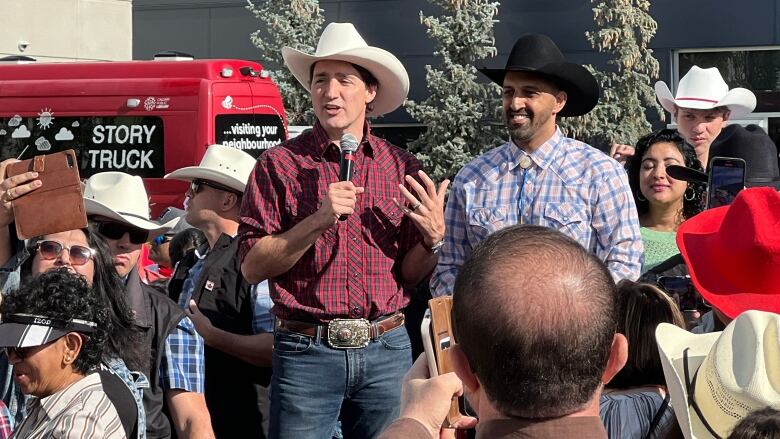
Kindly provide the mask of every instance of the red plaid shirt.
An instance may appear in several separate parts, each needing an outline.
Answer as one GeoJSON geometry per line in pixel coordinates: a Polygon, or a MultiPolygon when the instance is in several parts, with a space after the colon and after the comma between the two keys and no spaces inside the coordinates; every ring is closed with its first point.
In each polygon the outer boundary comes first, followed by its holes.
{"type": "MultiPolygon", "coordinates": [[[[356,212],[324,232],[289,271],[272,279],[271,296],[274,302],[273,312],[278,318],[317,322],[326,322],[334,318],[375,318],[398,311],[407,304],[398,274],[404,254],[421,240],[421,235],[414,225],[393,202],[393,198],[404,200],[398,186],[406,175],[416,175],[422,164],[411,154],[369,133],[371,128],[366,123],[363,139],[355,157],[354,185],[365,187],[365,192],[357,197],[356,212]]],[[[239,228],[241,258],[262,237],[285,232],[316,211],[330,184],[339,180],[340,151],[317,122],[313,129],[261,155],[250,177],[244,194],[239,228]]]]}

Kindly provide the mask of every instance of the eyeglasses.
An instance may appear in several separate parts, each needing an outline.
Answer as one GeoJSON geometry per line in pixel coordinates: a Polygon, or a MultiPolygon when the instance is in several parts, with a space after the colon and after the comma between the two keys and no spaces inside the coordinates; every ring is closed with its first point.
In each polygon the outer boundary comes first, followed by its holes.
{"type": "Polygon", "coordinates": [[[55,342],[61,338],[60,337],[44,344],[35,346],[23,347],[6,347],[4,348],[6,356],[10,358],[10,354],[13,353],[21,360],[25,360],[32,355],[41,350],[45,347],[55,342]]]}
{"type": "Polygon", "coordinates": [[[159,246],[163,244],[172,240],[172,237],[168,235],[159,235],[152,241],[154,245],[159,246]]]}
{"type": "Polygon", "coordinates": [[[84,265],[95,256],[95,250],[81,245],[75,245],[68,247],[59,242],[46,240],[38,243],[36,249],[44,260],[52,260],[60,257],[63,251],[67,249],[69,256],[70,264],[74,266],[84,265]]]}
{"type": "Polygon", "coordinates": [[[226,186],[206,180],[200,179],[193,179],[190,185],[190,190],[193,194],[197,194],[202,188],[202,186],[207,186],[216,189],[232,193],[237,195],[241,195],[240,192],[226,186]]]}
{"type": "Polygon", "coordinates": [[[97,230],[99,234],[106,238],[114,240],[120,240],[126,232],[129,236],[130,242],[134,244],[142,244],[148,241],[148,231],[146,230],[113,222],[97,222],[97,230]]]}

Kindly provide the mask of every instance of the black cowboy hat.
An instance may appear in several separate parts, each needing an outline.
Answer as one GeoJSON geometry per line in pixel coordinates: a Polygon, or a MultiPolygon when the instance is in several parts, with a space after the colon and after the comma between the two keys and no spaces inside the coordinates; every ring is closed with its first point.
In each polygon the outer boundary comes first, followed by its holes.
{"type": "MultiPolygon", "coordinates": [[[[745,187],[772,187],[780,191],[780,167],[778,163],[778,152],[775,144],[762,128],[756,125],[749,125],[744,127],[738,124],[726,126],[711,145],[709,153],[710,157],[742,158],[746,163],[745,176],[745,187]]],[[[708,182],[708,174],[680,166],[673,165],[666,168],[671,177],[679,180],[704,182],[708,182]]]]}
{"type": "Polygon", "coordinates": [[[521,36],[514,45],[509,55],[504,69],[498,69],[478,68],[478,70],[499,85],[503,85],[504,76],[507,71],[519,71],[532,72],[550,80],[561,89],[567,93],[567,101],[564,107],[557,115],[562,116],[577,116],[585,114],[594,108],[598,101],[599,95],[599,87],[595,79],[588,70],[578,64],[567,62],[557,45],[547,36],[538,34],[521,36]]]}

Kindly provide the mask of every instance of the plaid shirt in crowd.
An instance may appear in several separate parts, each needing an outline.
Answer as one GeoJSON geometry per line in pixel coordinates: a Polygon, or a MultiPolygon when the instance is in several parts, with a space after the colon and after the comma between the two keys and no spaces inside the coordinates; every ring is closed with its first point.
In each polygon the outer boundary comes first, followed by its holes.
{"type": "Polygon", "coordinates": [[[187,316],[179,321],[174,331],[169,334],[164,343],[164,350],[159,368],[160,378],[160,384],[163,389],[179,389],[192,392],[203,393],[205,389],[204,383],[205,369],[204,342],[201,336],[197,333],[193,323],[187,316]]]}
{"type": "Polygon", "coordinates": [[[531,154],[527,154],[516,146],[511,141],[482,155],[465,166],[456,176],[445,211],[446,232],[444,245],[431,281],[431,289],[434,296],[451,294],[458,271],[475,246],[490,234],[507,226],[520,223],[540,225],[556,229],[571,237],[604,261],[615,279],[638,279],[642,264],[643,250],[637,213],[625,171],[618,163],[601,152],[581,142],[565,137],[557,128],[555,134],[531,154]],[[519,164],[527,156],[532,160],[526,170],[519,164]]]}
{"type": "Polygon", "coordinates": [[[13,426],[13,419],[11,414],[8,408],[4,402],[0,400],[0,439],[6,439],[10,437],[12,432],[13,426]]]}
{"type": "MultiPolygon", "coordinates": [[[[422,238],[415,226],[393,202],[393,198],[404,200],[398,187],[406,174],[416,176],[422,165],[413,155],[370,134],[370,128],[366,123],[360,147],[355,156],[355,170],[352,180],[356,186],[365,186],[365,193],[358,195],[355,213],[326,230],[290,270],[273,279],[271,294],[274,304],[273,312],[277,317],[315,322],[325,322],[335,318],[375,318],[398,311],[407,303],[394,266],[422,238]]],[[[316,211],[324,198],[329,184],[339,180],[339,150],[329,139],[323,128],[317,122],[313,129],[263,154],[251,174],[243,199],[239,231],[242,258],[259,239],[268,235],[284,233],[316,211]]]]}

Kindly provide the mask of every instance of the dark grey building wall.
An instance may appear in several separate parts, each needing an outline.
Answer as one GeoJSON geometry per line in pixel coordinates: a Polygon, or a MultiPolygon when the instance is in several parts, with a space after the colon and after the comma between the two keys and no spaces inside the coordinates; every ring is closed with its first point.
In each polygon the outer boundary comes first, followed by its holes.
{"type": "MultiPolygon", "coordinates": [[[[237,58],[263,61],[248,36],[261,25],[245,7],[246,2],[239,0],[133,0],[133,58],[149,59],[157,52],[170,49],[188,52],[199,58],[237,58]]],[[[661,79],[668,81],[671,69],[670,56],[673,49],[780,45],[780,0],[752,0],[736,2],[729,0],[652,0],[651,14],[658,23],[658,31],[651,44],[661,64],[661,79]]],[[[369,44],[382,47],[396,54],[406,66],[411,78],[410,99],[423,100],[427,94],[423,66],[438,62],[432,55],[433,47],[419,18],[420,11],[436,11],[426,0],[320,0],[327,21],[352,21],[369,44]]],[[[590,47],[583,33],[594,28],[590,0],[504,0],[500,8],[495,33],[499,56],[485,62],[494,66],[501,65],[516,38],[525,33],[545,33],[552,37],[572,61],[602,65],[605,58],[590,47]]],[[[385,118],[383,122],[406,122],[411,119],[401,111],[397,111],[385,118]]]]}

